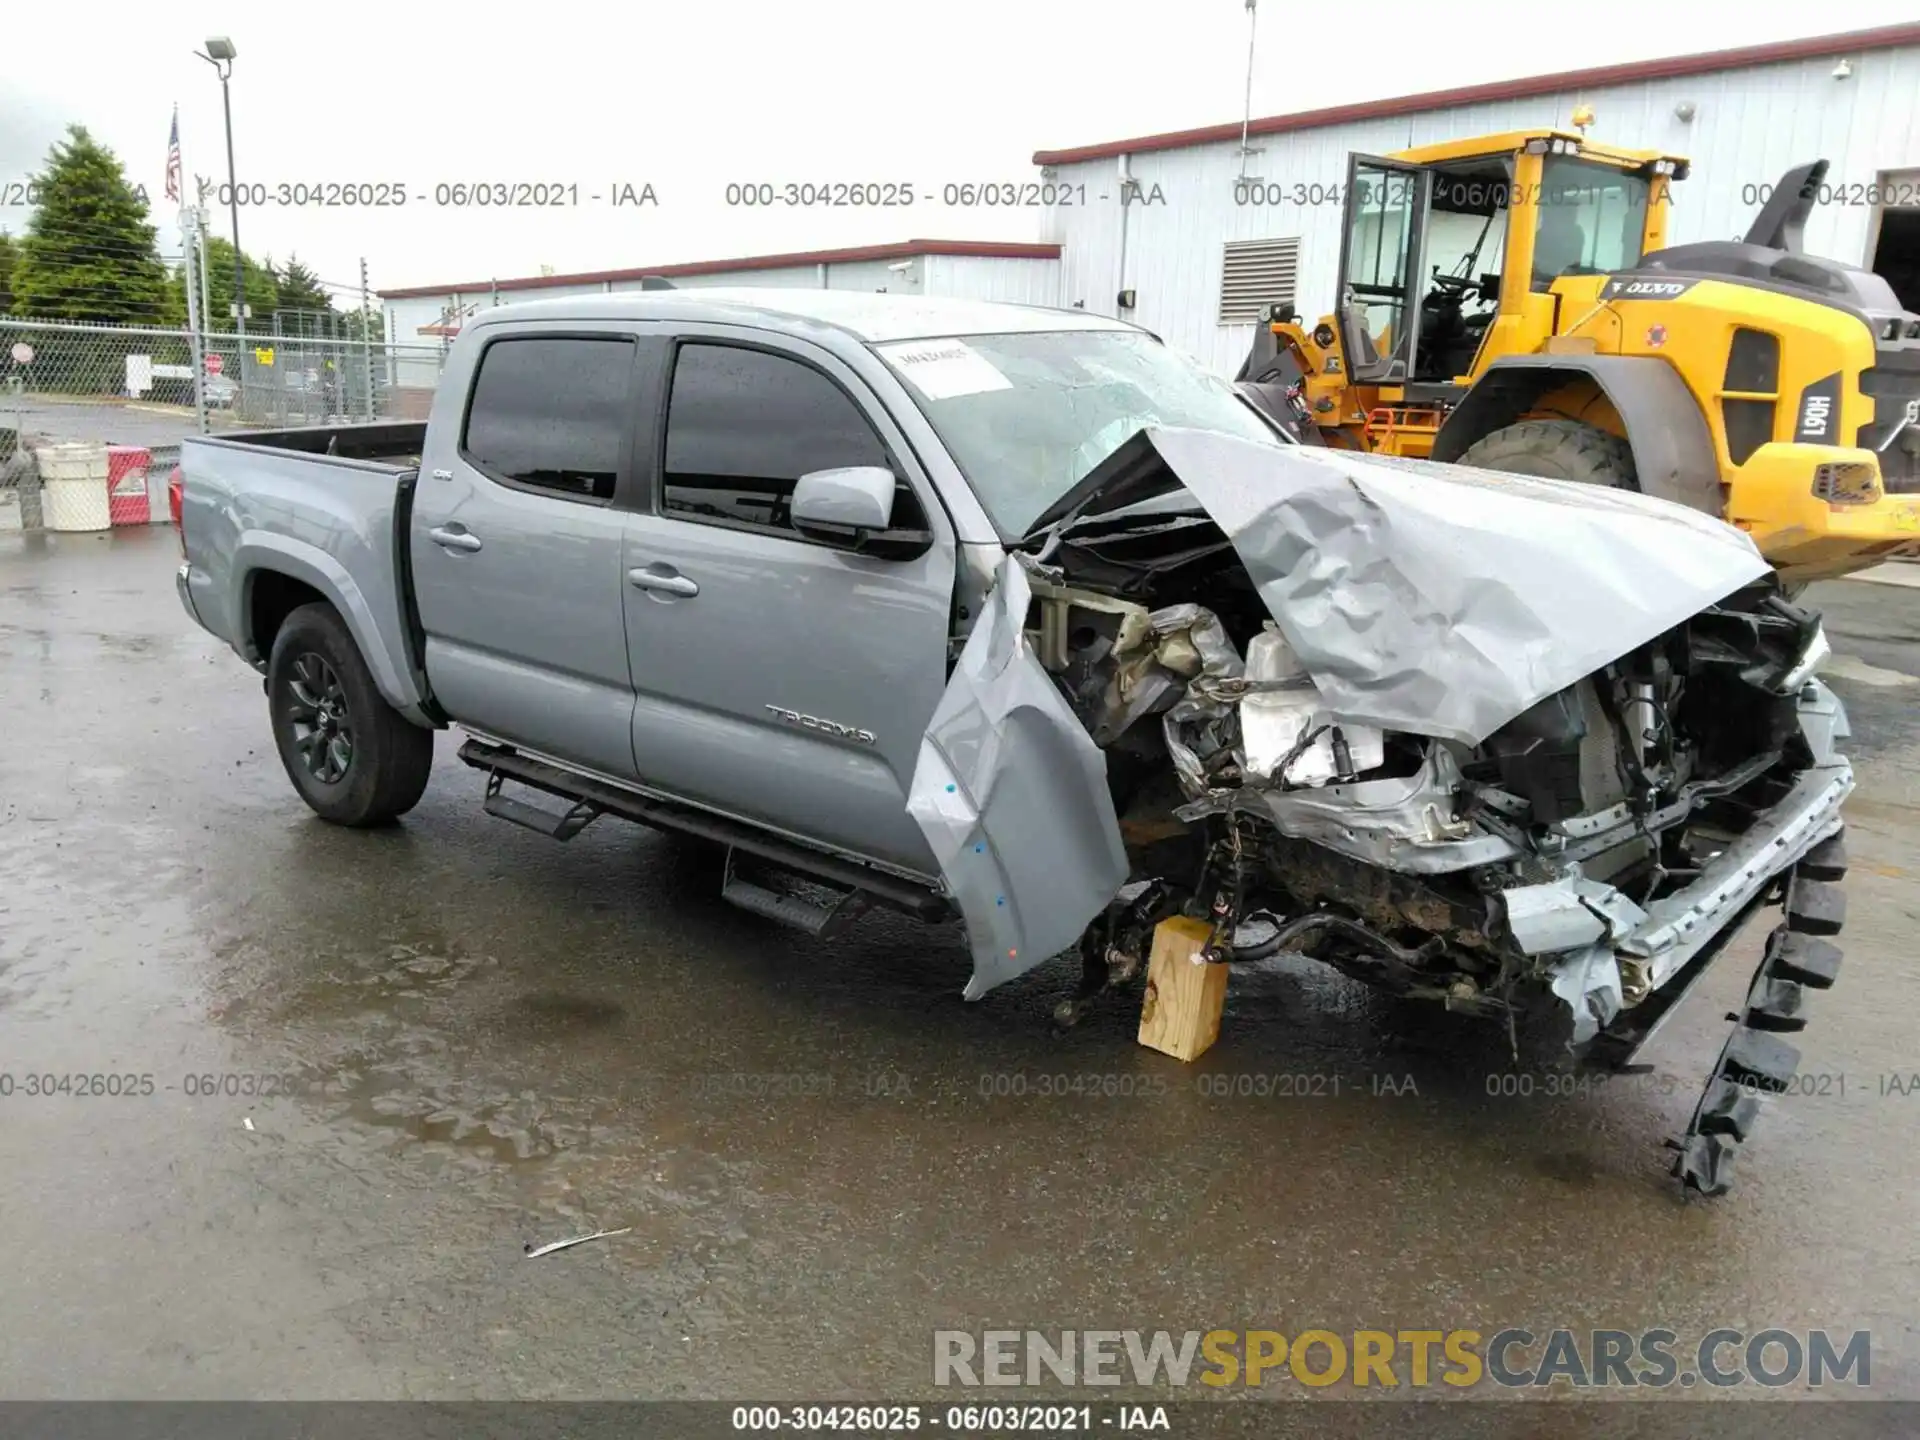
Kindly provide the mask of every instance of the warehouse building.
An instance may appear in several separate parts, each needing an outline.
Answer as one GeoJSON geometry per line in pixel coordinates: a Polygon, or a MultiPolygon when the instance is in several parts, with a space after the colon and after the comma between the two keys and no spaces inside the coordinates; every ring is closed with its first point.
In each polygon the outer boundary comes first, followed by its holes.
{"type": "Polygon", "coordinates": [[[1772,183],[1794,164],[1827,158],[1831,201],[1817,208],[1805,231],[1808,250],[1886,273],[1912,310],[1920,303],[1920,23],[1509,81],[1246,121],[1234,123],[1036,153],[1043,178],[1090,198],[1129,189],[1132,203],[1072,205],[1052,210],[1044,237],[1061,245],[1062,298],[1141,323],[1218,371],[1231,374],[1245,357],[1263,304],[1292,302],[1309,318],[1334,309],[1349,153],[1376,154],[1473,136],[1548,127],[1572,130],[1575,109],[1592,108],[1592,139],[1625,148],[1664,150],[1690,159],[1692,174],[1673,191],[1669,245],[1743,234],[1772,183]]]}
{"type": "Polygon", "coordinates": [[[510,302],[639,290],[662,281],[676,288],[736,286],[842,289],[914,295],[952,296],[1038,305],[1058,305],[1060,250],[1056,244],[914,239],[897,243],[617,269],[422,286],[381,291],[392,381],[385,404],[388,413],[407,418],[426,418],[444,352],[467,318],[481,310],[510,302]]]}
{"type": "Polygon", "coordinates": [[[915,239],[897,243],[608,270],[421,286],[380,291],[389,338],[397,345],[450,340],[476,311],[509,302],[636,290],[662,279],[676,288],[739,286],[845,289],[916,295],[943,295],[1041,305],[1059,304],[1059,245],[915,239]]]}
{"type": "Polygon", "coordinates": [[[515,299],[639,288],[652,275],[678,286],[740,284],[847,288],[1069,306],[1134,320],[1224,374],[1240,366],[1264,305],[1290,302],[1311,318],[1334,308],[1349,154],[1379,154],[1448,140],[1549,127],[1574,130],[1577,112],[1591,110],[1590,139],[1615,146],[1665,151],[1691,160],[1691,175],[1674,189],[1667,243],[1740,236],[1779,177],[1795,163],[1827,158],[1829,202],[1817,208],[1805,232],[1808,250],[1877,270],[1889,278],[1910,309],[1920,309],[1920,23],[1514,80],[1038,152],[1039,183],[1067,202],[1045,208],[1041,244],[919,240],[858,248],[384,291],[389,337],[398,344],[451,336],[475,309],[515,299]]]}

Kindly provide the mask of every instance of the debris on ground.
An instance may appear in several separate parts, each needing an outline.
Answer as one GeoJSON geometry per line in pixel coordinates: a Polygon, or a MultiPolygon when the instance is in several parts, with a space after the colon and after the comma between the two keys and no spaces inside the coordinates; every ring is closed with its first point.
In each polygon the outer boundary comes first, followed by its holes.
{"type": "Polygon", "coordinates": [[[527,1258],[537,1258],[593,1241],[630,1233],[632,1227],[624,1227],[619,1229],[603,1230],[580,1236],[552,1242],[536,1248],[529,1244],[523,1247],[527,1258]]]}

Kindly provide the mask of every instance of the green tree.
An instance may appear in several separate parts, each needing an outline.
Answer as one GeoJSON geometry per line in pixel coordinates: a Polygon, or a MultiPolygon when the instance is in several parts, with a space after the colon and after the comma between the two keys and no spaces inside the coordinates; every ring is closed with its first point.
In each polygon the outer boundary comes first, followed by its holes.
{"type": "Polygon", "coordinates": [[[19,314],[74,321],[127,324],[150,323],[161,313],[166,272],[155,250],[155,227],[146,222],[147,200],[128,182],[118,158],[80,126],[71,125],[64,141],[53,145],[38,181],[41,198],[19,249],[11,284],[14,308],[19,314]]]}
{"type": "Polygon", "coordinates": [[[158,323],[164,326],[182,328],[187,326],[190,314],[187,303],[185,268],[183,264],[168,267],[160,315],[158,323]]]}
{"type": "Polygon", "coordinates": [[[12,279],[18,258],[18,248],[10,234],[0,231],[0,316],[10,313],[13,307],[12,279]]]}
{"type": "MultiPolygon", "coordinates": [[[[224,333],[233,330],[234,250],[230,241],[216,236],[208,236],[206,261],[210,313],[205,322],[209,329],[224,333]]],[[[250,331],[263,331],[268,327],[272,313],[279,304],[278,285],[272,269],[242,252],[245,293],[253,318],[248,327],[250,331]]]]}
{"type": "Polygon", "coordinates": [[[275,272],[278,294],[278,307],[282,310],[321,312],[330,311],[333,307],[331,298],[317,276],[294,257],[290,257],[284,266],[275,272]]]}
{"type": "MultiPolygon", "coordinates": [[[[367,313],[367,338],[376,343],[381,343],[385,341],[383,312],[371,307],[367,313]]],[[[357,341],[362,338],[363,321],[361,311],[356,308],[343,312],[343,331],[351,339],[357,341]]]]}

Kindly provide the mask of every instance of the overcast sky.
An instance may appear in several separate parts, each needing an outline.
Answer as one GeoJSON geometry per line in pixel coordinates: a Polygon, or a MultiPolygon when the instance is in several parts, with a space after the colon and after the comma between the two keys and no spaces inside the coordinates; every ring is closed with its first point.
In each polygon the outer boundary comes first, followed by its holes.
{"type": "MultiPolygon", "coordinates": [[[[219,83],[193,51],[208,34],[229,34],[239,50],[232,83],[238,176],[263,183],[398,182],[415,198],[401,209],[243,208],[240,239],[250,254],[297,255],[327,281],[354,286],[363,255],[376,288],[703,259],[920,237],[1030,239],[1038,232],[1035,213],[942,208],[937,191],[945,182],[1033,179],[1032,151],[1240,119],[1246,75],[1245,0],[643,0],[460,6],[316,0],[295,4],[14,4],[0,28],[0,184],[32,172],[68,122],[80,122],[115,150],[153,199],[163,250],[179,246],[162,188],[169,117],[177,101],[187,173],[225,179],[219,83]],[[906,210],[745,210],[725,204],[726,185],[746,181],[910,181],[923,195],[906,210]],[[434,207],[438,182],[547,181],[579,185],[579,207],[511,212],[434,207]],[[630,210],[588,200],[620,184],[653,185],[659,204],[630,210]]],[[[1831,9],[1618,0],[1598,10],[1528,5],[1330,5],[1311,23],[1307,5],[1262,0],[1253,83],[1254,114],[1271,114],[1590,65],[1723,48],[1911,20],[1913,0],[1857,0],[1831,9]]],[[[0,209],[0,229],[22,231],[29,212],[0,209]]],[[[214,233],[231,234],[223,208],[214,233]]]]}

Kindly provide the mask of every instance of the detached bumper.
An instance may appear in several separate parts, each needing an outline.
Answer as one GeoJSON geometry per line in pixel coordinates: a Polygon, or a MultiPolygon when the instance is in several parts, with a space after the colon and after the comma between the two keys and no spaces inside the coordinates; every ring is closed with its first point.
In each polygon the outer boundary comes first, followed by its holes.
{"type": "Polygon", "coordinates": [[[1879,455],[1873,450],[1784,443],[1763,444],[1735,473],[1728,490],[1726,519],[1747,533],[1788,585],[1847,574],[1900,553],[1920,552],[1920,494],[1889,494],[1884,487],[1879,455]]]}
{"type": "Polygon", "coordinates": [[[1502,892],[1508,924],[1521,950],[1549,962],[1552,988],[1573,1011],[1575,1045],[1586,1045],[1610,1027],[1631,1029],[1634,1047],[1644,1043],[1674,997],[1662,994],[1667,988],[1684,989],[1718,950],[1768,888],[1842,828],[1841,807],[1855,783],[1851,765],[1834,747],[1849,731],[1843,707],[1825,685],[1808,681],[1799,704],[1800,726],[1814,757],[1787,793],[1706,864],[1690,884],[1644,908],[1610,885],[1574,876],[1502,892]],[[1653,1019],[1642,1023],[1628,1022],[1637,1008],[1653,1019]]]}
{"type": "Polygon", "coordinates": [[[1717,930],[1738,916],[1769,882],[1785,873],[1818,843],[1842,829],[1840,807],[1855,786],[1851,765],[1843,759],[1805,771],[1790,793],[1708,866],[1693,884],[1649,908],[1646,919],[1618,944],[1622,957],[1645,965],[1651,988],[1662,986],[1717,930]]]}
{"type": "MultiPolygon", "coordinates": [[[[1583,878],[1575,865],[1555,882],[1502,892],[1508,926],[1523,952],[1539,957],[1548,986],[1571,1010],[1573,1050],[1585,1068],[1619,1071],[1627,1066],[1763,902],[1780,901],[1785,917],[1767,938],[1761,960],[1687,1128],[1670,1146],[1676,1152],[1672,1172],[1690,1189],[1717,1196],[1730,1186],[1733,1162],[1761,1110],[1761,1095],[1782,1093],[1793,1085],[1801,1054],[1781,1036],[1805,1027],[1807,993],[1833,985],[1842,956],[1830,939],[1844,924],[1846,863],[1841,806],[1856,784],[1851,766],[1835,746],[1850,732],[1843,705],[1823,684],[1811,679],[1799,683],[1798,721],[1811,761],[1782,796],[1701,867],[1692,883],[1644,908],[1612,886],[1583,878]]],[[[1815,639],[1800,663],[1811,667],[1823,651],[1815,639]]]]}
{"type": "Polygon", "coordinates": [[[1788,873],[1810,850],[1842,829],[1840,807],[1855,785],[1850,764],[1841,758],[1805,771],[1787,796],[1755,820],[1754,826],[1711,861],[1691,884],[1645,909],[1611,886],[1587,880],[1567,880],[1504,892],[1509,924],[1526,952],[1561,957],[1554,966],[1552,988],[1573,1010],[1576,1045],[1590,1041],[1631,1003],[1639,1004],[1673,980],[1697,956],[1724,941],[1771,882],[1788,873]]]}
{"type": "Polygon", "coordinates": [[[1552,961],[1551,988],[1572,1010],[1575,1051],[1584,1067],[1606,1071],[1625,1068],[1781,879],[1784,920],[1769,935],[1749,989],[1683,1134],[1668,1144],[1676,1152],[1671,1172],[1690,1189],[1715,1196],[1729,1189],[1735,1159],[1761,1113],[1761,1096],[1788,1091],[1794,1084],[1801,1053],[1782,1036],[1806,1026],[1807,993],[1833,985],[1842,956],[1831,940],[1844,923],[1844,895],[1837,884],[1847,869],[1839,808],[1855,783],[1848,763],[1838,757],[1805,771],[1791,791],[1705,868],[1694,883],[1643,911],[1615,889],[1587,881],[1524,888],[1516,921],[1543,939],[1558,925],[1562,939],[1576,921],[1565,902],[1569,892],[1592,919],[1593,941],[1552,961]]]}

